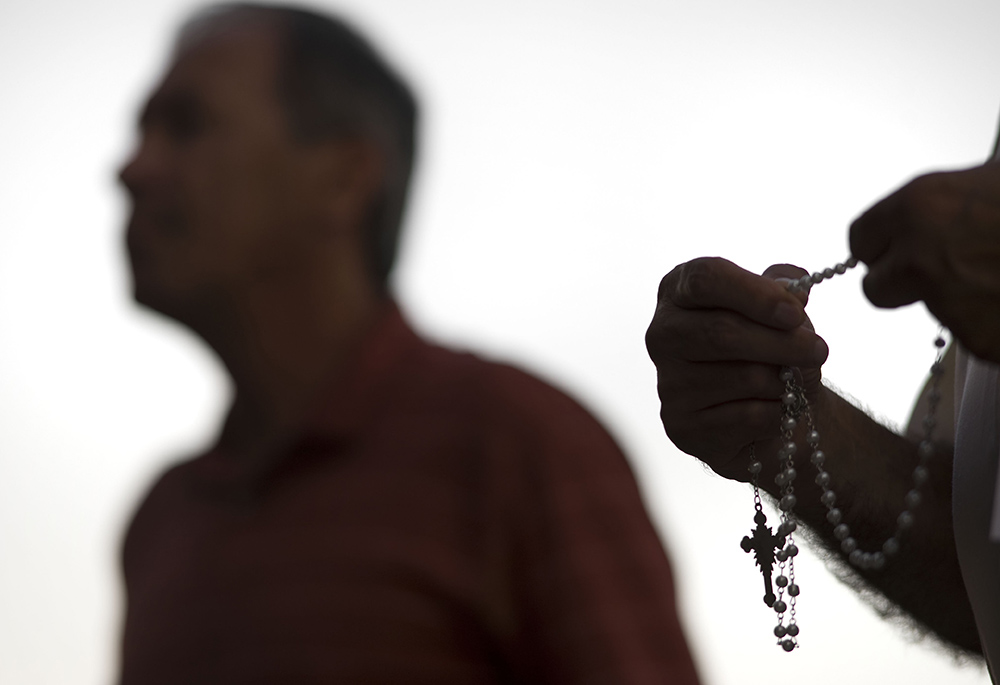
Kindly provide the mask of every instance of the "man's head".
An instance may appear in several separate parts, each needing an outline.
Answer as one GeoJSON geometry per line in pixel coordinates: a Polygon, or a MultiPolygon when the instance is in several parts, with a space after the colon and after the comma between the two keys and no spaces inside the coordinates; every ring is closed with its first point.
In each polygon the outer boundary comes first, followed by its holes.
{"type": "Polygon", "coordinates": [[[231,297],[234,292],[298,269],[323,252],[324,241],[343,239],[342,233],[352,233],[366,274],[377,290],[383,289],[392,265],[414,155],[415,103],[410,91],[364,40],[340,22],[301,9],[242,4],[216,6],[193,17],[181,30],[171,67],[148,101],[141,118],[142,142],[120,175],[134,202],[128,233],[137,300],[179,318],[189,315],[192,301],[231,297]]]}

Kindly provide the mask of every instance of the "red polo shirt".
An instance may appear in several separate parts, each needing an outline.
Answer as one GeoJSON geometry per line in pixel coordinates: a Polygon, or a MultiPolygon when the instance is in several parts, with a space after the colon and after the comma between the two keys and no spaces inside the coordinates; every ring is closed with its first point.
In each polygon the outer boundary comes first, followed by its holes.
{"type": "Polygon", "coordinates": [[[132,520],[122,552],[127,598],[120,685],[274,684],[657,683],[693,684],[698,680],[676,615],[670,569],[625,459],[605,430],[572,399],[518,370],[426,344],[411,331],[395,308],[391,306],[346,373],[325,398],[301,439],[260,469],[250,470],[237,457],[215,450],[169,469],[154,485],[132,520]]]}

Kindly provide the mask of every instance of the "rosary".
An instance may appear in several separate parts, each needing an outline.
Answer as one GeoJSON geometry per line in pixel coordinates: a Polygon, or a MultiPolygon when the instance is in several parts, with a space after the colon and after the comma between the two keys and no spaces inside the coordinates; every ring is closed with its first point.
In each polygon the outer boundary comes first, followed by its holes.
{"type": "MultiPolygon", "coordinates": [[[[827,508],[826,519],[833,528],[833,535],[851,565],[862,570],[880,570],[898,552],[903,537],[914,521],[913,511],[922,499],[920,490],[929,477],[927,463],[934,453],[932,441],[936,411],[941,397],[940,386],[946,342],[940,332],[934,342],[938,352],[932,365],[928,412],[923,421],[923,437],[917,446],[918,463],[912,474],[914,487],[907,492],[904,501],[905,507],[898,517],[895,532],[875,551],[862,551],[836,505],[837,495],[830,487],[831,477],[825,468],[826,456],[820,448],[820,438],[803,388],[796,379],[794,369],[782,367],[779,378],[786,386],[781,398],[783,407],[780,429],[782,445],[778,452],[779,472],[774,481],[781,488],[778,503],[780,522],[774,533],[766,524],[766,517],[762,509],[758,480],[762,467],[751,442],[749,470],[753,487],[756,525],[751,534],[742,538],[741,547],[746,553],[752,552],[763,576],[765,590],[764,603],[776,612],[778,623],[773,631],[781,648],[790,653],[798,646],[799,627],[796,621],[796,600],[801,592],[795,578],[794,559],[799,551],[792,538],[797,526],[793,510],[797,502],[794,485],[797,474],[793,459],[798,450],[793,434],[797,426],[804,423],[810,461],[816,470],[815,483],[823,490],[819,500],[827,508]],[[777,575],[771,583],[776,561],[777,575]]],[[[847,261],[791,282],[787,287],[790,292],[808,291],[812,286],[855,267],[859,261],[852,256],[847,261]]]]}

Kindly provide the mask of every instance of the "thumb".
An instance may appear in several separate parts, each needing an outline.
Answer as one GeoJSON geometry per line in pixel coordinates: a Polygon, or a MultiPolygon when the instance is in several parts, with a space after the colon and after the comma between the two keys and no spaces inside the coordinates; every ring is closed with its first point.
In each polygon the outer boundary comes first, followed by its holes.
{"type": "MultiPolygon", "coordinates": [[[[789,264],[775,264],[768,267],[761,275],[786,285],[803,277],[809,275],[807,271],[797,266],[789,264]]],[[[808,302],[809,288],[794,291],[793,294],[799,299],[804,307],[808,302]]]]}

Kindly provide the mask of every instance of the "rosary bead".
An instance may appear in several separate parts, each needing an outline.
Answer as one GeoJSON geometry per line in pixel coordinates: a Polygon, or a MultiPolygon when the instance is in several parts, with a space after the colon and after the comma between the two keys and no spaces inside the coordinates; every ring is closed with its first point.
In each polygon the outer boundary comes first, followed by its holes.
{"type": "Polygon", "coordinates": [[[834,271],[838,274],[842,274],[846,273],[847,269],[846,265],[842,263],[838,263],[833,267],[834,271]]]}
{"type": "Polygon", "coordinates": [[[853,256],[849,258],[845,264],[848,268],[852,268],[856,267],[859,261],[857,258],[853,256]]]}
{"type": "MultiPolygon", "coordinates": [[[[785,651],[791,652],[796,648],[799,629],[795,622],[795,599],[799,594],[799,587],[793,582],[795,577],[794,558],[800,552],[790,536],[797,526],[793,519],[797,499],[791,484],[798,477],[792,461],[798,447],[791,438],[804,419],[807,429],[805,439],[811,453],[810,460],[816,468],[815,483],[823,490],[819,501],[828,508],[826,516],[833,528],[833,535],[850,564],[862,570],[878,570],[886,565],[888,557],[898,554],[903,533],[912,527],[914,522],[912,510],[921,504],[922,496],[918,488],[929,480],[929,471],[925,464],[936,453],[931,439],[937,422],[936,412],[941,401],[940,378],[944,371],[943,350],[948,344],[940,334],[933,342],[939,351],[931,368],[932,380],[927,413],[923,420],[924,438],[917,445],[919,464],[913,471],[914,487],[903,497],[907,508],[898,516],[896,533],[882,544],[881,551],[867,552],[861,550],[848,525],[842,522],[842,511],[834,506],[838,498],[831,487],[832,477],[824,468],[826,454],[819,448],[820,434],[813,426],[812,410],[802,388],[796,381],[796,370],[791,367],[781,367],[778,378],[786,385],[781,400],[785,408],[779,426],[784,439],[778,451],[779,472],[775,479],[782,492],[778,504],[782,519],[773,536],[766,532],[772,543],[782,541],[785,546],[772,553],[767,546],[769,558],[764,581],[770,589],[771,562],[779,561],[778,572],[773,581],[777,589],[777,599],[770,592],[764,601],[773,600],[772,607],[778,615],[779,623],[774,629],[774,634],[785,651]],[[785,613],[791,604],[788,626],[783,625],[785,613]],[[788,603],[783,601],[787,592],[788,603]]],[[[844,262],[802,277],[788,284],[788,290],[809,292],[813,286],[857,266],[860,260],[852,256],[844,262]]],[[[753,520],[761,527],[765,524],[756,477],[753,482],[757,514],[753,520]]],[[[762,471],[761,461],[751,460],[749,471],[756,476],[762,471]]],[[[760,550],[745,537],[741,546],[747,551],[760,550]]]]}
{"type": "MultiPolygon", "coordinates": [[[[783,517],[771,540],[781,540],[785,545],[776,551],[771,559],[780,563],[779,572],[774,579],[778,597],[772,605],[780,620],[773,632],[784,651],[791,652],[798,646],[796,640],[799,630],[795,622],[795,599],[799,594],[799,588],[794,582],[794,558],[800,552],[790,536],[797,526],[792,519],[797,500],[791,485],[798,475],[792,461],[798,447],[791,437],[804,419],[808,429],[804,439],[810,450],[810,460],[816,468],[815,483],[823,490],[819,501],[828,508],[826,518],[833,526],[833,535],[850,564],[861,570],[878,570],[885,566],[888,557],[898,554],[902,533],[913,526],[913,509],[920,505],[923,497],[917,488],[929,480],[929,471],[925,465],[935,452],[931,439],[936,423],[936,411],[942,399],[939,383],[944,370],[941,351],[931,368],[932,380],[927,414],[923,420],[924,438],[917,446],[919,461],[913,472],[914,488],[907,492],[904,499],[907,508],[897,517],[897,533],[882,544],[881,551],[867,552],[861,550],[848,525],[842,522],[842,511],[834,506],[838,498],[830,485],[833,477],[824,469],[825,455],[819,447],[821,434],[814,428],[810,404],[795,379],[795,370],[790,367],[781,367],[778,378],[786,384],[781,400],[785,408],[779,426],[784,439],[778,452],[780,470],[775,479],[783,493],[778,502],[783,517]],[[789,610],[790,603],[792,612],[787,626],[783,625],[785,612],[789,610]],[[787,592],[788,603],[782,600],[787,592]]],[[[852,256],[847,261],[800,278],[789,284],[789,291],[803,290],[809,292],[812,286],[856,266],[859,260],[852,256]]],[[[761,521],[754,520],[762,526],[764,522],[757,483],[754,478],[754,495],[761,521]]],[[[755,476],[762,471],[761,461],[753,460],[748,468],[755,476]]],[[[938,336],[934,343],[939,350],[946,346],[945,338],[938,336]]],[[[765,581],[770,588],[769,573],[765,571],[765,581]]]]}
{"type": "Polygon", "coordinates": [[[819,272],[814,272],[811,276],[811,280],[813,284],[818,284],[824,280],[824,275],[819,272]]]}
{"type": "Polygon", "coordinates": [[[899,550],[900,546],[897,538],[893,537],[888,539],[883,543],[882,550],[883,553],[886,557],[895,555],[899,550]]]}
{"type": "Polygon", "coordinates": [[[834,269],[832,268],[827,268],[823,270],[822,274],[824,278],[828,279],[832,278],[835,274],[836,273],[834,269]]]}
{"type": "Polygon", "coordinates": [[[780,523],[777,530],[777,534],[780,536],[786,536],[797,529],[797,523],[792,520],[785,520],[780,523]]]}

